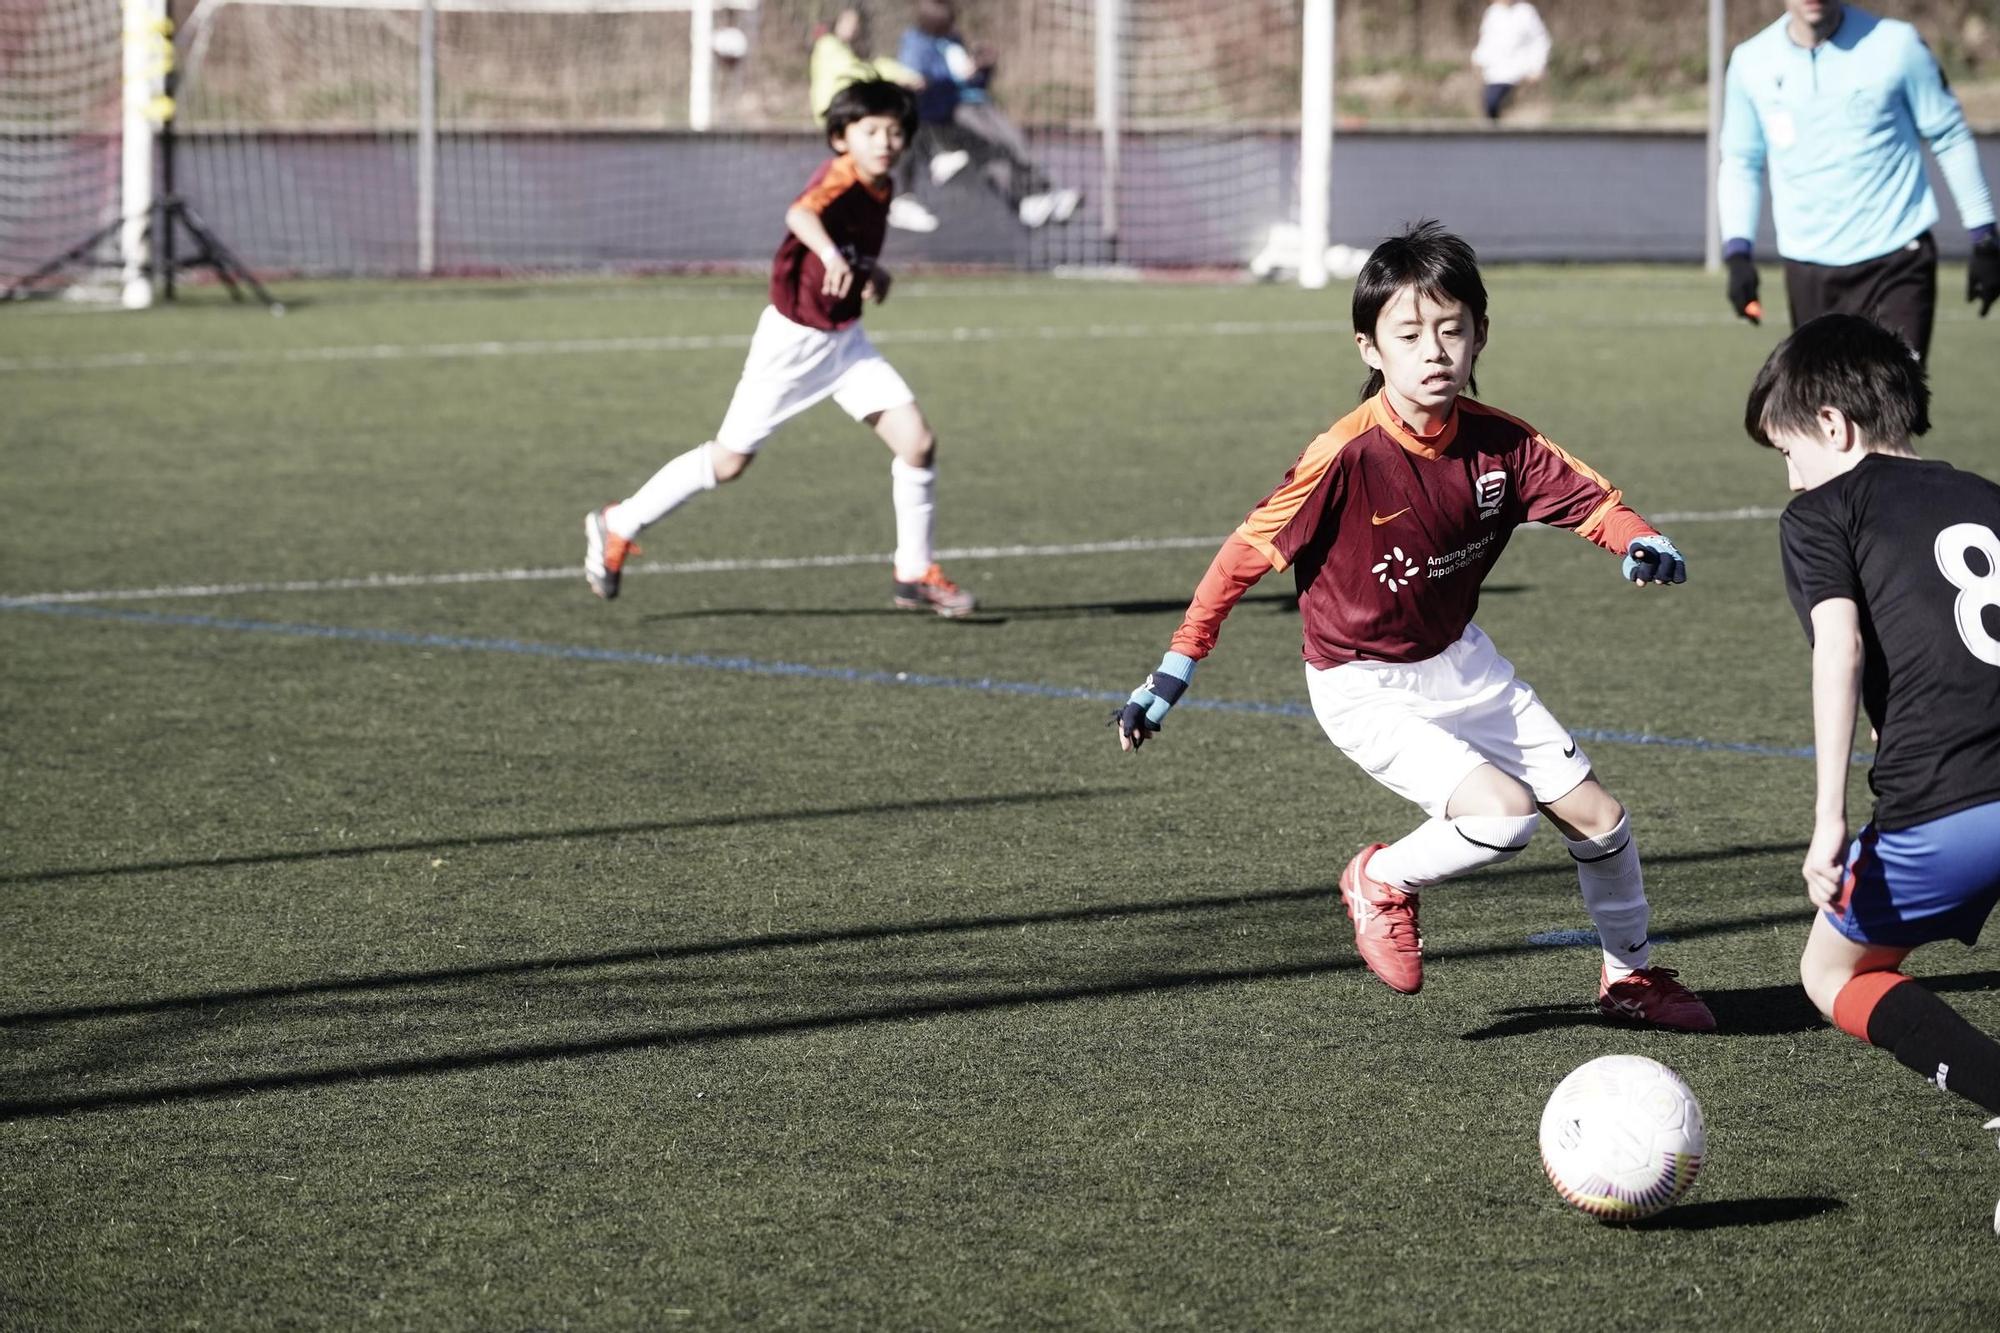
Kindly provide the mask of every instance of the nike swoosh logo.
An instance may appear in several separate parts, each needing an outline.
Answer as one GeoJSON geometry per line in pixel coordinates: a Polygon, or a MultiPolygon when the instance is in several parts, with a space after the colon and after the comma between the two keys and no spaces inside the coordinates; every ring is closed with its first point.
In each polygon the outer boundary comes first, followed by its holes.
{"type": "Polygon", "coordinates": [[[1577,750],[1576,744],[1572,738],[1570,742],[1563,752],[1565,758],[1575,757],[1577,750]]]}
{"type": "Polygon", "coordinates": [[[1371,514],[1373,524],[1380,527],[1411,511],[1409,506],[1405,508],[1387,516],[1382,516],[1378,514],[1371,514]]]}

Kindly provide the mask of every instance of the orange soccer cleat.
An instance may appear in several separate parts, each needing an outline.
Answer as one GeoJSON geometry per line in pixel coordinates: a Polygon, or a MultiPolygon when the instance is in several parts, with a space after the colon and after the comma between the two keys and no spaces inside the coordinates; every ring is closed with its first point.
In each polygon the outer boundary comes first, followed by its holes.
{"type": "Polygon", "coordinates": [[[605,510],[592,510],[586,517],[586,553],[584,564],[586,579],[593,593],[606,601],[618,596],[624,562],[629,556],[639,554],[641,549],[634,543],[610,530],[605,522],[605,510]]]}
{"type": "Polygon", "coordinates": [[[1364,869],[1370,857],[1387,844],[1365,846],[1345,867],[1339,881],[1341,895],[1354,925],[1357,950],[1372,973],[1394,990],[1406,994],[1416,993],[1422,986],[1422,940],[1418,924],[1418,894],[1392,887],[1368,877],[1364,869]]]}
{"type": "Polygon", "coordinates": [[[900,609],[929,610],[940,616],[957,619],[968,614],[976,607],[976,597],[960,588],[945,576],[939,566],[933,563],[920,578],[913,580],[896,579],[893,589],[893,605],[900,609]]]}

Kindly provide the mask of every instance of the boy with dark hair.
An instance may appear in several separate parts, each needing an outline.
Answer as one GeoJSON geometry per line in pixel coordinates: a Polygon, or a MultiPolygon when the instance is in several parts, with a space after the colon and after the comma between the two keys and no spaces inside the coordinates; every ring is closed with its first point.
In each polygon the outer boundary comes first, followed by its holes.
{"type": "Polygon", "coordinates": [[[891,492],[896,531],[892,599],[894,606],[958,618],[972,611],[976,600],[945,577],[932,558],[936,440],[909,387],[867,338],[859,323],[864,298],[882,302],[890,290],[890,273],[878,264],[893,190],[890,174],[914,131],[917,115],[911,93],[890,81],[864,79],[835,92],[826,112],[826,134],[835,155],[820,167],[784,215],[788,230],[774,257],[768,296],[736,389],[716,437],[672,459],[629,498],[586,514],[585,577],[597,597],[614,599],[639,533],[699,493],[735,479],[749,467],[762,443],[785,421],[828,397],[875,431],[893,452],[891,492]]]}
{"type": "Polygon", "coordinates": [[[1920,1075],[2000,1116],[2000,1045],[1898,968],[1914,947],[1951,936],[1973,944],[2000,895],[2000,485],[1942,463],[1918,458],[1909,441],[1924,423],[1929,395],[1922,367],[1899,336],[1858,316],[1832,313],[1807,322],[1775,348],[1751,387],[1744,423],[1752,439],[1783,454],[1794,499],[1781,516],[1780,539],[1787,591],[1812,645],[1812,690],[1817,790],[1814,827],[1802,870],[1809,898],[1819,908],[1799,964],[1805,990],[1823,1015],[1849,1034],[1883,1048],[1920,1075]],[[1857,702],[1878,736],[1870,784],[1878,800],[1872,817],[1850,843],[1845,803],[1857,702]]]}
{"type": "Polygon", "coordinates": [[[1674,545],[1623,503],[1619,490],[1522,421],[1463,396],[1488,335],[1486,294],[1472,248],[1434,221],[1378,245],[1358,277],[1353,298],[1354,341],[1370,371],[1362,405],[1309,444],[1280,485],[1255,507],[1215,557],[1161,663],[1116,717],[1122,748],[1134,750],[1153,734],[1215,643],[1223,619],[1248,588],[1273,570],[1293,569],[1298,589],[1310,698],[1328,738],[1375,779],[1419,805],[1430,818],[1398,842],[1363,847],[1339,880],[1362,961],[1390,988],[1415,993],[1423,979],[1418,890],[1520,854],[1545,814],[1563,835],[1602,948],[1597,1004],[1606,1014],[1676,1030],[1712,1031],[1714,1015],[1671,969],[1650,965],[1649,914],[1640,861],[1625,809],[1603,788],[1578,744],[1473,622],[1480,587],[1516,527],[1531,520],[1569,529],[1624,558],[1623,577],[1641,585],[1683,583],[1686,566],[1674,545]]]}

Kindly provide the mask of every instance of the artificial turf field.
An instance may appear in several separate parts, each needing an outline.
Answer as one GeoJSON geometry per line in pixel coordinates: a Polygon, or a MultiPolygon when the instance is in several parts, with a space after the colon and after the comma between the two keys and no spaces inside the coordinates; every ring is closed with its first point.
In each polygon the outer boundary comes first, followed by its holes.
{"type": "MultiPolygon", "coordinates": [[[[982,610],[959,624],[888,609],[888,452],[829,404],[792,423],[746,477],[655,527],[619,601],[596,602],[577,573],[584,510],[623,495],[719,420],[763,296],[758,281],[291,287],[282,321],[206,294],[138,317],[46,307],[0,311],[0,759],[0,1326],[11,1328],[982,1328],[1981,1329],[2000,1327],[2000,1156],[1973,1109],[1816,1020],[1795,980],[1808,914],[1796,868],[1810,821],[1808,655],[1776,567],[1782,464],[1741,434],[1743,391],[1779,332],[1732,321],[1715,280],[1680,269],[1496,269],[1482,390],[1609,475],[1689,556],[1685,589],[1632,591],[1604,552],[1565,533],[1522,530],[1487,586],[1479,621],[1585,743],[1643,840],[1659,952],[1711,1001],[1723,1031],[1705,1038],[1612,1027],[1593,1013],[1597,960],[1567,859],[1550,830],[1518,862],[1426,893],[1427,987],[1401,998],[1360,968],[1333,883],[1357,844],[1399,836],[1419,817],[1335,752],[1308,714],[1288,575],[1254,589],[1156,745],[1121,756],[1104,718],[1156,660],[1216,542],[1357,393],[1344,290],[912,279],[869,322],[941,438],[940,543],[982,610]],[[1690,1199],[1646,1226],[1612,1230],[1568,1210],[1541,1176],[1534,1131],[1544,1098],[1569,1068],[1614,1050],[1650,1054],[1682,1072],[1706,1106],[1711,1156],[1690,1199]]],[[[1998,328],[1947,300],[1934,353],[1934,455],[2000,477],[1987,408],[1998,328]]],[[[2000,1030],[2000,974],[1990,952],[1940,944],[1911,963],[1980,1026],[2000,1030]]]]}

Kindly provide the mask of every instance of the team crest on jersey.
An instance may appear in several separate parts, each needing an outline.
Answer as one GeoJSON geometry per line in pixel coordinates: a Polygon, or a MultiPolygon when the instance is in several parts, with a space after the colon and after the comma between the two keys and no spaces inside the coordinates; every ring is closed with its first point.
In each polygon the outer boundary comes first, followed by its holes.
{"type": "Polygon", "coordinates": [[[1497,516],[1505,499],[1507,483],[1507,473],[1497,470],[1485,473],[1478,477],[1475,483],[1475,494],[1479,507],[1479,518],[1489,519],[1497,516]]]}

